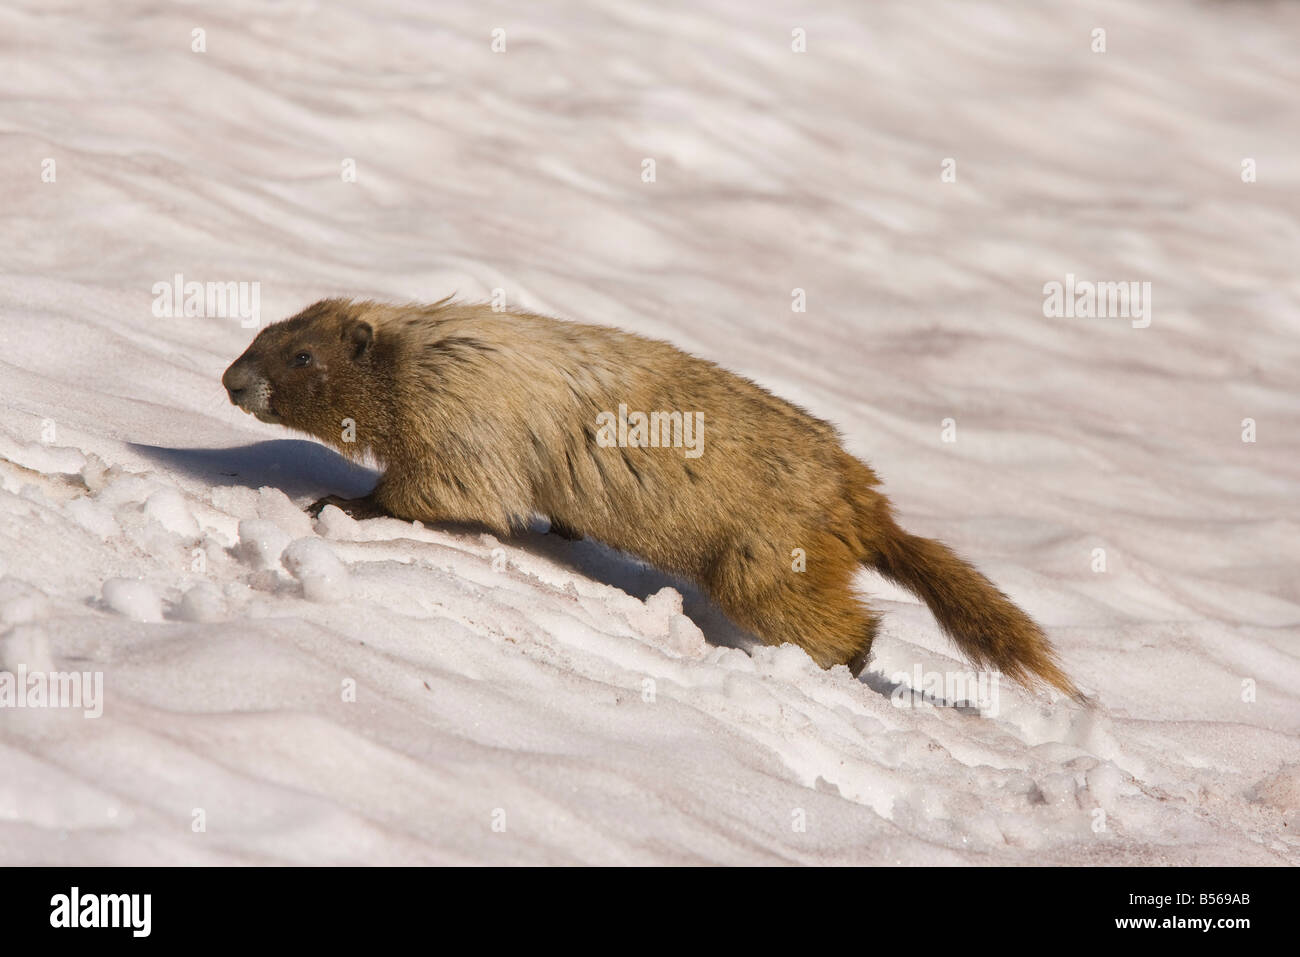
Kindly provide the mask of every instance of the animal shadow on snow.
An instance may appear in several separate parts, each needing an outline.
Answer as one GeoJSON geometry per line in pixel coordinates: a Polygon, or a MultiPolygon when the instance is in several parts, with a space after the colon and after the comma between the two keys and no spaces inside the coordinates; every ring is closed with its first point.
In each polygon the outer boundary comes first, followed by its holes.
{"type": "Polygon", "coordinates": [[[892,700],[895,693],[901,691],[905,698],[912,698],[912,708],[928,705],[930,708],[952,710],[964,715],[981,716],[982,712],[978,703],[967,699],[951,701],[920,689],[913,689],[911,685],[900,682],[896,682],[879,672],[864,671],[860,679],[869,687],[884,697],[892,700]]]}
{"type": "Polygon", "coordinates": [[[182,449],[132,444],[133,450],[171,470],[201,481],[209,487],[226,486],[242,486],[256,489],[266,486],[277,488],[293,499],[308,496],[321,497],[323,485],[346,497],[360,497],[372,489],[379,476],[378,471],[355,464],[327,447],[311,441],[286,439],[264,441],[249,445],[229,448],[190,448],[182,449]]]}
{"type": "MultiPolygon", "coordinates": [[[[285,439],[227,448],[172,448],[135,444],[131,447],[139,454],[207,486],[275,487],[303,506],[329,493],[348,498],[363,496],[373,488],[380,472],[354,463],[331,449],[313,441],[285,439]]],[[[683,595],[683,612],[697,624],[711,645],[748,649],[762,644],[758,639],[732,622],[698,587],[591,539],[571,541],[545,531],[545,521],[536,521],[530,529],[511,536],[508,542],[572,571],[617,588],[643,601],[664,587],[672,587],[683,595]]],[[[462,523],[438,523],[437,529],[454,533],[480,534],[488,530],[481,526],[462,523]]]]}

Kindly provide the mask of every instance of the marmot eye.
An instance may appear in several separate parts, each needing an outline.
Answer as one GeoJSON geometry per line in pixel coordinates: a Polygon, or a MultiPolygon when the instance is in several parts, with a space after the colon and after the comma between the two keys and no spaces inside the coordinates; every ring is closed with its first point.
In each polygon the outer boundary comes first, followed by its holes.
{"type": "Polygon", "coordinates": [[[293,358],[291,365],[297,367],[304,367],[310,364],[312,358],[310,352],[302,351],[296,354],[293,358]]]}

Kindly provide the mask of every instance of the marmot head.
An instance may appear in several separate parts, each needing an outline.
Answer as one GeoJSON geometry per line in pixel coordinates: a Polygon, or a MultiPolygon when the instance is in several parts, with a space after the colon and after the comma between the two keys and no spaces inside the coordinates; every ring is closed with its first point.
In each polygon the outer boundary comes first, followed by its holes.
{"type": "MultiPolygon", "coordinates": [[[[374,406],[375,332],[371,325],[359,317],[359,306],[344,299],[321,300],[291,318],[269,325],[258,334],[250,346],[224,373],[222,380],[232,403],[263,421],[303,431],[341,448],[348,418],[354,422],[353,431],[372,430],[378,423],[365,421],[374,406]]],[[[361,451],[366,444],[357,439],[359,446],[347,451],[361,451]]]]}

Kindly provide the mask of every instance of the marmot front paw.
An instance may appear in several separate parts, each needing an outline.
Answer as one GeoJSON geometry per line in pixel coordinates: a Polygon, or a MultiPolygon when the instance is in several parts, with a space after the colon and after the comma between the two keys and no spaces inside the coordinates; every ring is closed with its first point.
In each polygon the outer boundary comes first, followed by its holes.
{"type": "Polygon", "coordinates": [[[319,517],[321,511],[328,505],[334,505],[356,520],[362,520],[370,518],[382,517],[387,514],[368,497],[353,499],[347,499],[334,495],[321,498],[305,509],[313,518],[319,517]]]}

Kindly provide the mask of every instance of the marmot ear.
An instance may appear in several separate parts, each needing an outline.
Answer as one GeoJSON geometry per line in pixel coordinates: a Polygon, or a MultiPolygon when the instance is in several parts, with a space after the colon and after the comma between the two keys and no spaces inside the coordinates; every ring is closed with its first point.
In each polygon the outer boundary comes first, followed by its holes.
{"type": "Polygon", "coordinates": [[[374,334],[372,326],[368,323],[363,321],[358,321],[352,324],[346,335],[353,349],[353,359],[359,359],[370,347],[373,341],[374,334]]]}

